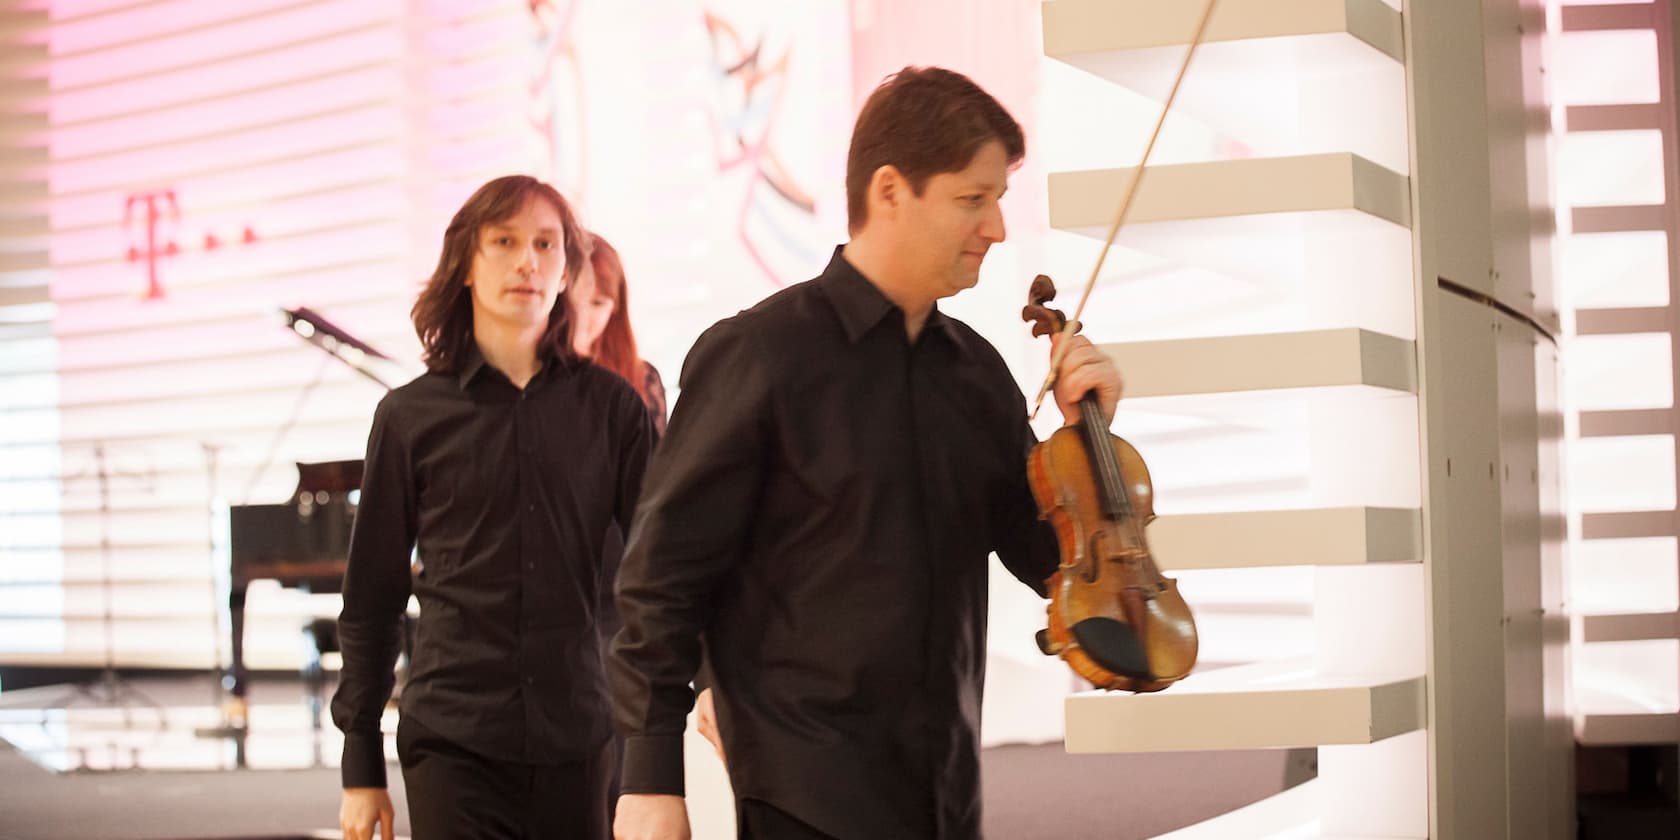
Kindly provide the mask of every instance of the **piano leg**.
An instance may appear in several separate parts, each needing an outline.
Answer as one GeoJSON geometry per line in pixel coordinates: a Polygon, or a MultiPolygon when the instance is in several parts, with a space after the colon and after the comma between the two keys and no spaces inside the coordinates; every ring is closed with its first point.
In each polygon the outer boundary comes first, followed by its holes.
{"type": "Polygon", "coordinates": [[[231,667],[225,680],[230,696],[223,712],[227,725],[242,729],[246,725],[248,708],[247,695],[247,671],[244,664],[243,647],[244,615],[248,582],[235,580],[231,585],[229,600],[231,622],[231,667]]]}

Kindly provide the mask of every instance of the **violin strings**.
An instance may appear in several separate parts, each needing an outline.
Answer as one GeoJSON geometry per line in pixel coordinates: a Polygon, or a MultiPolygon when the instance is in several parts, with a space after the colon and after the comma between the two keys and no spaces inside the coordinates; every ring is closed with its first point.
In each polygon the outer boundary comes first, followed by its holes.
{"type": "MultiPolygon", "coordinates": [[[[1135,546],[1146,547],[1143,525],[1136,515],[1116,452],[1107,432],[1101,425],[1100,411],[1093,400],[1082,400],[1081,407],[1087,433],[1087,441],[1097,462],[1103,492],[1107,500],[1113,500],[1114,504],[1104,504],[1110,513],[1126,519],[1135,546]]],[[[1161,576],[1157,573],[1151,582],[1158,582],[1161,576]]]]}
{"type": "Polygon", "coordinates": [[[1107,506],[1112,514],[1119,516],[1130,516],[1132,511],[1130,500],[1112,443],[1108,440],[1109,436],[1101,422],[1100,411],[1093,400],[1082,400],[1081,408],[1087,431],[1088,445],[1094,454],[1104,491],[1110,502],[1107,506]]]}

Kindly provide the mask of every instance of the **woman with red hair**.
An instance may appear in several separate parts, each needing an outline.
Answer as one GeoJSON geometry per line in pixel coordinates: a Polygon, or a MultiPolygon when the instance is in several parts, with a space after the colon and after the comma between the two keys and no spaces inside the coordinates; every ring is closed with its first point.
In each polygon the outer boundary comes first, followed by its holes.
{"type": "MultiPolygon", "coordinates": [[[[572,342],[574,354],[616,374],[630,384],[641,397],[647,409],[656,440],[663,435],[667,419],[666,396],[658,370],[640,357],[629,321],[627,289],[623,267],[617,250],[600,235],[586,231],[581,238],[584,252],[588,255],[565,293],[573,313],[572,342]]],[[[622,625],[613,596],[613,586],[603,587],[598,625],[603,652],[622,625]]],[[[617,523],[605,534],[603,564],[606,581],[615,579],[621,560],[627,523],[617,523]]],[[[619,788],[617,776],[610,780],[609,820],[615,816],[619,788]]],[[[615,733],[612,740],[615,758],[622,759],[624,741],[615,733]]]]}
{"type": "Polygon", "coordinates": [[[647,405],[656,433],[662,436],[666,425],[666,399],[662,381],[656,369],[640,357],[629,320],[627,290],[622,263],[616,249],[598,234],[588,233],[583,247],[589,258],[567,291],[576,317],[572,340],[576,354],[616,373],[632,385],[647,405]]]}

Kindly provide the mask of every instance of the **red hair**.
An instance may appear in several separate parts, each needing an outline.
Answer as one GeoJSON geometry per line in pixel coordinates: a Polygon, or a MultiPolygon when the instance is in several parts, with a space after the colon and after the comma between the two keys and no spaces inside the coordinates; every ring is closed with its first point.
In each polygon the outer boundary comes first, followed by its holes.
{"type": "Polygon", "coordinates": [[[628,292],[621,260],[615,248],[597,234],[589,232],[587,247],[598,294],[607,294],[614,302],[612,312],[600,335],[590,349],[592,362],[616,373],[632,385],[645,402],[650,401],[645,365],[638,353],[637,345],[629,320],[628,292]]]}

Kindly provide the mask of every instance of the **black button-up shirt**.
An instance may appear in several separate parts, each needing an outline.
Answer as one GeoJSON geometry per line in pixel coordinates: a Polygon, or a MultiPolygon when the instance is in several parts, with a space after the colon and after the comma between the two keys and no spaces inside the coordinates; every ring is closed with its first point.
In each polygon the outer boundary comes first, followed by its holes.
{"type": "Polygon", "coordinates": [[[979,724],[985,657],[989,552],[996,551],[1015,576],[1039,592],[1058,563],[1054,535],[1037,517],[1024,468],[1033,439],[1020,390],[996,350],[969,327],[934,310],[914,343],[907,336],[903,313],[837,252],[825,272],[711,328],[698,340],[682,370],[681,396],[650,472],[617,585],[624,629],[613,644],[608,670],[621,732],[627,736],[623,792],[682,793],[682,737],[703,642],[735,795],[760,799],[837,838],[974,837],[980,833],[979,724]]]}
{"type": "Polygon", "coordinates": [[[339,628],[344,670],[331,706],[335,723],[345,732],[343,780],[346,787],[385,786],[385,768],[379,718],[392,689],[400,618],[413,590],[421,611],[400,712],[455,743],[493,759],[542,765],[574,760],[602,746],[611,730],[597,626],[601,591],[612,582],[603,569],[604,541],[612,527],[631,518],[652,444],[648,411],[635,391],[616,375],[583,361],[550,357],[522,391],[473,349],[457,373],[428,373],[386,395],[374,414],[345,580],[339,628]]]}

